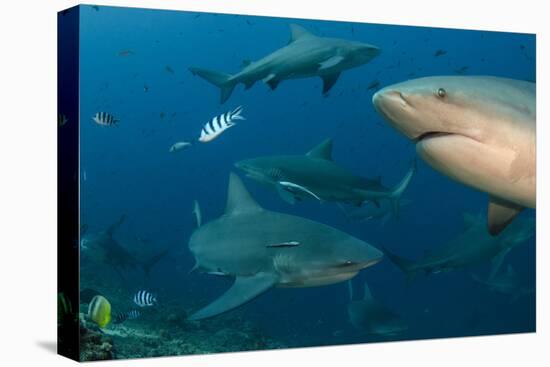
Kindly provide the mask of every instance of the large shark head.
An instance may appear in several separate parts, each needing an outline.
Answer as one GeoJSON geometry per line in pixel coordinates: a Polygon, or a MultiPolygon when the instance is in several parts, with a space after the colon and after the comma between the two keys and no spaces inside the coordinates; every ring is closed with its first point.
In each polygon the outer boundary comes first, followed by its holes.
{"type": "Polygon", "coordinates": [[[345,68],[351,68],[363,65],[369,62],[381,53],[381,49],[373,45],[365,43],[354,41],[341,40],[333,39],[335,43],[336,53],[338,56],[344,58],[340,64],[340,67],[345,68]]]}
{"type": "Polygon", "coordinates": [[[535,207],[535,87],[533,83],[493,77],[449,76],[440,76],[415,79],[389,86],[377,92],[372,98],[376,109],[394,128],[416,143],[417,153],[432,167],[455,180],[490,194],[494,197],[521,207],[535,207]]]}
{"type": "Polygon", "coordinates": [[[243,171],[246,175],[248,177],[262,183],[273,183],[284,179],[282,170],[278,168],[276,160],[272,157],[257,157],[259,158],[246,159],[235,163],[235,167],[243,171]]]}
{"type": "Polygon", "coordinates": [[[274,266],[281,275],[280,287],[307,287],[327,285],[349,280],[357,275],[359,271],[378,263],[383,258],[383,253],[372,245],[334,229],[328,230],[326,228],[322,230],[324,239],[314,242],[313,250],[294,254],[290,252],[281,253],[274,258],[274,266]],[[331,242],[327,237],[331,236],[335,239],[331,242]]]}
{"type": "MultiPolygon", "coordinates": [[[[246,173],[247,177],[263,183],[273,183],[278,182],[287,178],[283,169],[284,162],[288,163],[289,160],[295,160],[296,158],[302,156],[263,156],[265,157],[260,157],[243,160],[235,163],[235,167],[246,173]]],[[[327,138],[304,155],[304,157],[314,159],[320,159],[328,161],[332,161],[332,138],[327,138]]]]}

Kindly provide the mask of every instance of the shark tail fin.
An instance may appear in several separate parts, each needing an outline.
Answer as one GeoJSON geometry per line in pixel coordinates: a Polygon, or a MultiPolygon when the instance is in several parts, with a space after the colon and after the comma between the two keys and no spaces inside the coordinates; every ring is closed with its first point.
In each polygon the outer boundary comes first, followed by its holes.
{"type": "Polygon", "coordinates": [[[385,248],[382,247],[381,250],[383,251],[384,255],[388,257],[392,263],[393,263],[406,275],[407,281],[411,281],[418,273],[412,269],[413,262],[407,259],[401,257],[392,253],[385,248]]]}
{"type": "Polygon", "coordinates": [[[169,249],[166,249],[146,260],[142,265],[142,267],[147,277],[149,277],[151,269],[169,252],[169,249]]]}
{"type": "Polygon", "coordinates": [[[232,80],[232,75],[226,73],[213,71],[205,69],[190,67],[189,69],[193,75],[197,75],[211,83],[220,88],[221,92],[220,103],[224,103],[232,94],[233,90],[237,83],[233,78],[232,80]]]}
{"type": "Polygon", "coordinates": [[[412,164],[409,170],[398,184],[394,187],[390,193],[389,197],[392,207],[392,214],[396,217],[400,216],[399,215],[400,199],[410,182],[416,171],[416,160],[413,160],[412,164]]]}

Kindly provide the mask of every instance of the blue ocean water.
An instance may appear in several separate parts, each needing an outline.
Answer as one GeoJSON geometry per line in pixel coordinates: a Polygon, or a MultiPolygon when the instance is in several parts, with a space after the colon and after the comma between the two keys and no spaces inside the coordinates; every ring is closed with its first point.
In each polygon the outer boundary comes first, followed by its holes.
{"type": "MultiPolygon", "coordinates": [[[[120,243],[137,257],[170,248],[170,252],[153,270],[149,279],[138,271],[128,271],[121,277],[104,266],[88,267],[81,277],[82,287],[93,286],[119,300],[140,289],[151,289],[159,294],[159,304],[173,304],[189,313],[211,302],[230,285],[230,280],[189,272],[195,262],[186,245],[194,228],[193,200],[200,202],[204,222],[220,217],[225,205],[229,172],[237,172],[234,163],[243,159],[274,154],[303,154],[330,136],[334,141],[333,160],[361,177],[381,177],[384,184],[391,187],[403,177],[416,153],[413,145],[384,122],[371,103],[372,94],[381,87],[412,78],[433,75],[490,75],[535,81],[535,35],[261,17],[106,7],[81,6],[80,38],[80,142],[81,222],[88,224],[90,232],[106,229],[124,213],[127,219],[115,236],[120,243]],[[260,82],[248,91],[239,85],[225,104],[219,104],[219,89],[188,71],[191,66],[232,73],[241,69],[243,60],[257,60],[288,43],[290,23],[297,23],[315,34],[370,43],[382,49],[381,55],[367,64],[344,72],[326,97],[322,95],[322,81],[318,78],[283,81],[274,92],[260,82]],[[211,118],[242,105],[247,119],[208,144],[198,143],[177,154],[168,153],[172,143],[197,139],[203,125],[211,118]],[[108,112],[121,120],[116,127],[99,126],[91,118],[98,112],[108,112]]],[[[406,319],[410,329],[401,335],[384,339],[352,332],[347,316],[348,291],[346,282],[317,288],[273,289],[233,312],[287,347],[535,331],[535,293],[511,302],[509,297],[493,293],[471,279],[471,272],[486,275],[491,263],[407,281],[399,269],[387,259],[361,272],[353,281],[357,290],[367,280],[375,298],[406,319]]],[[[463,213],[486,213],[487,195],[462,186],[437,172],[418,159],[418,170],[404,196],[412,203],[402,209],[399,219],[381,226],[379,221],[354,222],[349,220],[336,205],[307,201],[290,206],[272,191],[248,179],[242,178],[253,197],[265,208],[309,218],[327,224],[380,247],[386,247],[407,258],[419,259],[425,251],[443,245],[464,231],[463,213]]],[[[535,237],[510,252],[505,263],[513,265],[524,285],[535,286],[535,237]]],[[[527,210],[521,216],[534,217],[534,211],[527,210]]],[[[155,321],[146,326],[154,332],[155,321]]]]}

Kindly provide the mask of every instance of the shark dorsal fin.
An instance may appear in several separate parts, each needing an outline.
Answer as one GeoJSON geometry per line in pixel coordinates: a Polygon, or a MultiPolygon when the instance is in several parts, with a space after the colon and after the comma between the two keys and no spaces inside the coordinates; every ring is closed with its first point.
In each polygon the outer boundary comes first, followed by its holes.
{"type": "Polygon", "coordinates": [[[291,37],[290,38],[289,43],[291,43],[303,37],[308,36],[313,36],[313,34],[308,31],[304,28],[303,27],[296,24],[290,24],[291,37]]]}
{"type": "Polygon", "coordinates": [[[364,285],[364,294],[363,299],[366,301],[372,301],[373,298],[369,287],[367,282],[365,282],[364,285]]]}
{"type": "Polygon", "coordinates": [[[328,138],[318,145],[309,151],[306,155],[307,156],[312,158],[316,158],[328,160],[332,160],[332,139],[328,138]]]}
{"type": "Polygon", "coordinates": [[[122,214],[118,221],[112,224],[106,231],[109,235],[112,235],[124,222],[126,218],[126,214],[122,214]]]}
{"type": "Polygon", "coordinates": [[[230,173],[229,180],[227,202],[225,212],[226,215],[235,215],[257,211],[261,211],[262,209],[252,197],[246,189],[240,178],[235,173],[230,173]]]}

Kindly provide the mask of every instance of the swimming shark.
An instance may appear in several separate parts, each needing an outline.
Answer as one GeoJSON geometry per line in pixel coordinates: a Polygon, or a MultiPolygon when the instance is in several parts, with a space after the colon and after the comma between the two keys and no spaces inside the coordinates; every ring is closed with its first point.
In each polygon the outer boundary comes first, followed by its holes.
{"type": "Polygon", "coordinates": [[[387,250],[383,249],[386,256],[405,273],[409,280],[421,272],[427,275],[443,272],[447,272],[478,264],[487,261],[493,261],[493,275],[497,272],[506,256],[512,249],[534,236],[535,228],[535,220],[531,218],[519,219],[513,222],[498,235],[492,236],[487,231],[482,217],[465,213],[464,218],[465,228],[463,232],[443,246],[426,252],[423,258],[417,261],[410,261],[394,254],[387,250]]]}
{"type": "MultiPolygon", "coordinates": [[[[409,327],[400,316],[388,308],[383,304],[373,298],[367,282],[364,282],[364,296],[362,300],[351,300],[347,307],[348,318],[353,327],[359,331],[378,336],[390,337],[398,335],[406,331],[409,327]]],[[[349,285],[352,287],[351,280],[349,285]]]]}
{"type": "Polygon", "coordinates": [[[117,222],[110,225],[106,230],[93,234],[89,234],[86,226],[82,227],[85,229],[81,231],[80,252],[83,258],[90,258],[96,261],[104,263],[112,267],[118,274],[122,276],[120,271],[130,269],[141,268],[147,276],[153,266],[165,256],[169,251],[168,249],[164,250],[144,261],[138,259],[133,255],[114,238],[114,232],[125,222],[125,215],[122,215],[117,222]]]}
{"type": "Polygon", "coordinates": [[[274,91],[282,80],[319,76],[323,81],[323,94],[327,93],[336,82],[343,71],[368,63],[380,53],[380,48],[369,44],[335,38],[319,37],[309,32],[299,25],[290,24],[291,36],[289,44],[254,62],[245,62],[245,67],[239,72],[233,75],[190,66],[190,71],[220,88],[221,92],[221,103],[225,102],[230,96],[235,86],[240,83],[244,84],[246,89],[251,88],[259,79],[264,82],[274,91]]]}
{"type": "Polygon", "coordinates": [[[379,178],[375,179],[370,179],[359,177],[332,161],[332,139],[327,139],[304,155],[288,155],[260,157],[236,162],[235,166],[245,172],[248,177],[272,187],[278,192],[282,199],[292,204],[299,201],[309,198],[321,201],[333,201],[347,203],[359,206],[366,201],[372,201],[379,207],[379,199],[388,199],[396,212],[398,208],[400,198],[415,173],[415,163],[403,178],[394,188],[390,189],[384,186],[379,178]]]}
{"type": "Polygon", "coordinates": [[[252,300],[272,287],[310,287],[326,285],[340,282],[353,278],[359,271],[380,261],[383,255],[379,250],[367,243],[329,226],[300,217],[269,211],[261,207],[250,195],[237,175],[231,173],[229,179],[228,194],[225,212],[222,216],[197,228],[192,234],[189,243],[189,248],[196,260],[193,270],[215,275],[235,278],[233,285],[221,296],[213,302],[190,316],[191,321],[212,317],[234,309],[252,300]]]}
{"type": "Polygon", "coordinates": [[[376,110],[397,130],[415,142],[417,153],[436,170],[459,182],[489,194],[488,227],[491,234],[496,235],[514,219],[523,208],[535,208],[536,190],[536,85],[530,82],[489,76],[435,76],[410,80],[386,87],[374,94],[373,101],[376,110]]]}

